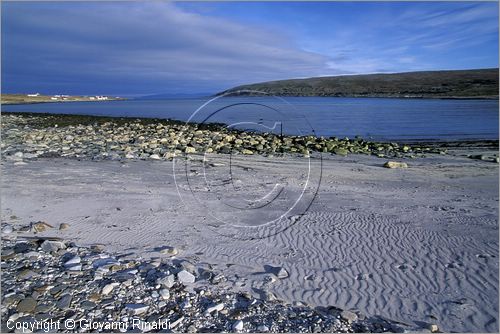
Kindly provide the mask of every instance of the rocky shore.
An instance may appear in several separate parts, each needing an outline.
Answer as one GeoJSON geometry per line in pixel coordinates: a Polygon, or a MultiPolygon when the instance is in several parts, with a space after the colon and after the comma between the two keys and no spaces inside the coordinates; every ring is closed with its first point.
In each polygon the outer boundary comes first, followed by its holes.
{"type": "Polygon", "coordinates": [[[124,159],[146,159],[159,160],[172,159],[175,155],[186,154],[218,153],[252,155],[256,154],[268,156],[283,154],[289,154],[308,157],[314,152],[344,156],[352,153],[373,155],[383,158],[412,158],[421,157],[429,153],[444,154],[447,149],[418,145],[407,145],[395,143],[379,143],[366,141],[361,138],[350,139],[328,138],[309,136],[281,136],[270,133],[253,133],[231,130],[216,124],[201,125],[197,124],[186,124],[176,121],[152,119],[137,119],[60,115],[14,114],[2,114],[2,150],[4,155],[27,159],[39,157],[62,157],[117,160],[124,159]]]}
{"type": "MultiPolygon", "coordinates": [[[[303,332],[399,332],[403,330],[398,324],[379,318],[366,318],[361,314],[332,307],[312,308],[302,305],[291,305],[275,300],[258,300],[248,294],[233,292],[224,286],[225,275],[209,269],[197,267],[183,258],[176,248],[166,246],[160,250],[162,257],[146,260],[130,254],[109,254],[103,245],[96,244],[89,247],[82,247],[59,238],[44,237],[36,235],[56,227],[44,222],[33,222],[22,227],[9,225],[3,225],[1,262],[2,270],[2,332],[41,332],[45,330],[71,332],[303,332]]],[[[275,280],[287,277],[286,269],[281,268],[268,276],[275,280]]],[[[67,224],[60,224],[59,229],[72,228],[67,224]]]]}

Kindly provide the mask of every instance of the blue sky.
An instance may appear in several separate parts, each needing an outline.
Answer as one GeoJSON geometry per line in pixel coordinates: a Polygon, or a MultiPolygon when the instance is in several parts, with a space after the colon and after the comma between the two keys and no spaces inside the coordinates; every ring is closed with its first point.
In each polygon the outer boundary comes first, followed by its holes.
{"type": "Polygon", "coordinates": [[[280,79],[347,74],[498,67],[498,2],[364,2],[354,3],[332,2],[303,3],[299,2],[233,2],[204,3],[134,2],[2,2],[2,93],[29,92],[79,94],[104,94],[130,96],[163,93],[212,93],[241,84],[280,79]]]}

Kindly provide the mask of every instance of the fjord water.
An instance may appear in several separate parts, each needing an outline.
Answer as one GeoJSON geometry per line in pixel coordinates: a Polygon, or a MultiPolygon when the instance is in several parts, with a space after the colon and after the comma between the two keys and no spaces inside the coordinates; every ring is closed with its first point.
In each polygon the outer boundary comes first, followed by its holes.
{"type": "Polygon", "coordinates": [[[437,141],[498,139],[499,106],[497,100],[408,99],[385,98],[288,97],[284,98],[266,97],[232,97],[216,99],[204,106],[209,99],[191,99],[134,100],[95,102],[52,103],[2,106],[3,111],[20,112],[53,113],[123,117],[136,117],[174,119],[184,121],[225,123],[231,127],[287,134],[314,134],[318,136],[354,137],[358,135],[366,139],[385,141],[413,141],[422,140],[437,141]]]}

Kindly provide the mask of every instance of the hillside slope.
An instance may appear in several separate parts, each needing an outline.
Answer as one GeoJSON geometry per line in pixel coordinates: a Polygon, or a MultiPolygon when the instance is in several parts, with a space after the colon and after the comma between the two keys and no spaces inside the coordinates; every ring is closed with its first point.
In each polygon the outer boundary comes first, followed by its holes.
{"type": "Polygon", "coordinates": [[[254,90],[281,96],[327,96],[350,97],[391,97],[436,98],[498,98],[499,84],[499,69],[490,69],[439,71],[412,72],[389,74],[352,75],[344,76],[320,77],[301,79],[295,79],[265,82],[239,86],[222,92],[216,95],[234,92],[234,95],[248,95],[248,93],[237,93],[238,90],[254,90]]]}

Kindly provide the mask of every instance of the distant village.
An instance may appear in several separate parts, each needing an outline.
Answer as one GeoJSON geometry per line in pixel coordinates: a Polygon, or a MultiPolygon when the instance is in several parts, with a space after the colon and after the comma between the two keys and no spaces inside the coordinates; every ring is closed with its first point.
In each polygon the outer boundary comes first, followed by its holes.
{"type": "MultiPolygon", "coordinates": [[[[67,100],[73,96],[60,94],[56,95],[54,95],[50,97],[50,99],[55,101],[60,100],[67,100]]],[[[107,96],[95,95],[97,96],[84,96],[82,97],[87,98],[90,100],[107,100],[111,98],[107,96]]],[[[34,93],[32,94],[27,94],[28,97],[38,97],[42,95],[39,93],[34,93]]],[[[115,97],[118,98],[120,97],[115,97]]]]}

